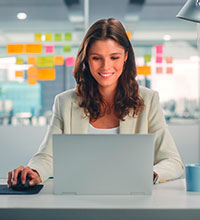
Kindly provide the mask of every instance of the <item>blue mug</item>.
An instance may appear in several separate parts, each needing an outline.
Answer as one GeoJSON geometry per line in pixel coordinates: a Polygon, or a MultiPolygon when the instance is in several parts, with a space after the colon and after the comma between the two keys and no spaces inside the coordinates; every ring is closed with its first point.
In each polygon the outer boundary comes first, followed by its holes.
{"type": "Polygon", "coordinates": [[[186,180],[186,187],[187,191],[200,192],[200,164],[187,164],[186,166],[185,164],[186,180]]]}

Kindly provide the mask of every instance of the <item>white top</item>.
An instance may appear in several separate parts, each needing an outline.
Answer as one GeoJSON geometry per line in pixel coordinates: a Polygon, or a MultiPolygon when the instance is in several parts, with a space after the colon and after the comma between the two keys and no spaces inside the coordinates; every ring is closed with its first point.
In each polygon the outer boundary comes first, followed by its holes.
{"type": "Polygon", "coordinates": [[[119,134],[119,126],[117,127],[112,128],[108,129],[104,129],[96,128],[89,123],[88,130],[88,134],[119,134]]]}

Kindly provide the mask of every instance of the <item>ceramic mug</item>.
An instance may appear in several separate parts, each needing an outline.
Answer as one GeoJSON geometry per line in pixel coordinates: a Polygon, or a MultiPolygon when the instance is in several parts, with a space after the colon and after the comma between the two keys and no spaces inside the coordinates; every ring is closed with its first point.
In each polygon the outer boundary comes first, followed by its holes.
{"type": "Polygon", "coordinates": [[[185,164],[186,180],[186,187],[187,191],[200,192],[200,164],[187,164],[186,166],[185,164]]]}

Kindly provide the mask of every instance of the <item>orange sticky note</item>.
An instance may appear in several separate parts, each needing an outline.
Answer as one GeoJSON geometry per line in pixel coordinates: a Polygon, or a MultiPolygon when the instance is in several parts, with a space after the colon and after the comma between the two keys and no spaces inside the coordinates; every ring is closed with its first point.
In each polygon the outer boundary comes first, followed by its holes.
{"type": "Polygon", "coordinates": [[[166,63],[172,63],[173,61],[173,57],[169,56],[167,57],[166,58],[166,63]]]}
{"type": "Polygon", "coordinates": [[[27,80],[29,85],[33,85],[37,84],[37,78],[35,77],[28,77],[27,80]]]}
{"type": "Polygon", "coordinates": [[[151,75],[151,67],[149,66],[138,66],[137,69],[137,74],[140,75],[151,75]]]}
{"type": "Polygon", "coordinates": [[[35,67],[30,67],[27,71],[27,72],[28,77],[36,77],[37,79],[38,73],[38,69],[35,67]]]}
{"type": "Polygon", "coordinates": [[[35,64],[37,64],[37,60],[36,57],[28,57],[27,60],[27,64],[37,65],[35,64]]]}
{"type": "Polygon", "coordinates": [[[131,32],[126,32],[129,39],[130,41],[131,39],[131,32]]]}
{"type": "Polygon", "coordinates": [[[167,67],[166,69],[166,73],[169,74],[173,74],[173,67],[167,67]]]}
{"type": "Polygon", "coordinates": [[[55,69],[53,68],[48,68],[44,69],[38,69],[38,80],[42,81],[51,80],[55,80],[56,76],[55,73],[55,69]]]}
{"type": "Polygon", "coordinates": [[[23,77],[24,75],[24,71],[15,71],[15,76],[18,77],[23,77]]]}
{"type": "Polygon", "coordinates": [[[42,44],[26,44],[25,47],[25,52],[31,54],[38,54],[42,53],[42,44]]]}
{"type": "Polygon", "coordinates": [[[8,44],[7,47],[7,53],[10,54],[20,54],[24,53],[24,45],[22,44],[8,44]]]}
{"type": "Polygon", "coordinates": [[[163,67],[156,67],[156,73],[160,74],[163,73],[163,67]]]}
{"type": "Polygon", "coordinates": [[[57,65],[64,65],[64,58],[61,56],[55,56],[54,59],[54,64],[57,65]]]}

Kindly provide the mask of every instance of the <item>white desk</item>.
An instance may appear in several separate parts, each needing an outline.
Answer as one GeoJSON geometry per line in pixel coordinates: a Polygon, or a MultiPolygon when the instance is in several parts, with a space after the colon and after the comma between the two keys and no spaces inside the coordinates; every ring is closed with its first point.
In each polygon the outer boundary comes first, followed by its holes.
{"type": "MultiPolygon", "coordinates": [[[[153,186],[153,192],[151,196],[87,196],[65,195],[53,195],[53,180],[49,180],[46,182],[44,187],[39,194],[33,195],[0,195],[0,219],[17,219],[18,216],[20,219],[49,219],[47,220],[56,219],[91,219],[95,220],[104,219],[114,220],[123,219],[162,219],[160,220],[171,219],[169,220],[181,218],[181,220],[186,219],[200,219],[200,193],[187,192],[185,189],[185,179],[181,179],[156,185],[153,186]]],[[[0,183],[5,183],[7,180],[1,180],[0,183]]]]}

